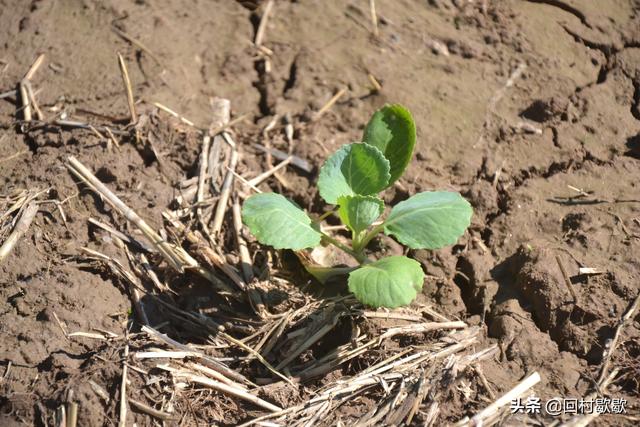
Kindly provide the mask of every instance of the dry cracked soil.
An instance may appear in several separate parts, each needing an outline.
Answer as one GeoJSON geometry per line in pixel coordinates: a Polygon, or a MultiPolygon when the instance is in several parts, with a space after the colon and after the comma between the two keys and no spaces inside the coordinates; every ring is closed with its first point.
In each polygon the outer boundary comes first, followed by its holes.
{"type": "MultiPolygon", "coordinates": [[[[0,1],[0,91],[13,91],[39,53],[47,56],[32,82],[45,117],[54,117],[65,110],[80,120],[126,121],[129,112],[115,53],[120,52],[127,62],[138,109],[149,112],[154,101],[168,106],[203,128],[210,123],[212,96],[230,99],[234,117],[247,115],[234,129],[247,140],[238,169],[244,175],[263,171],[264,155],[251,144],[275,115],[294,123],[293,153],[312,164],[311,174],[289,166],[279,181],[272,178],[262,187],[280,190],[314,213],[322,210],[314,184],[318,165],[341,144],[359,140],[369,115],[386,103],[402,103],[412,111],[418,127],[418,146],[407,173],[386,197],[389,202],[402,200],[416,192],[442,188],[461,192],[474,206],[473,225],[457,245],[435,251],[410,251],[428,274],[420,301],[431,303],[440,313],[483,327],[483,343],[500,345],[498,355],[480,364],[487,383],[497,397],[534,370],[543,376],[535,391],[543,398],[586,396],[596,382],[620,320],[640,290],[640,3],[625,0],[551,1],[377,0],[379,35],[373,36],[368,1],[275,0],[260,51],[252,44],[265,6],[259,1],[205,0],[0,1]],[[321,118],[313,117],[341,88],[345,92],[321,118]],[[578,274],[584,268],[597,268],[601,274],[578,274]],[[383,89],[374,90],[369,75],[374,76],[383,89]],[[134,37],[136,44],[124,39],[118,32],[134,37]]],[[[120,330],[132,305],[126,292],[106,274],[74,263],[83,246],[96,247],[115,257],[118,253],[86,219],[114,217],[112,210],[89,192],[81,190],[63,165],[68,155],[76,156],[156,228],[176,193],[174,183],[197,175],[200,138],[150,114],[155,131],[153,151],[124,140],[117,150],[90,131],[42,126],[24,131],[19,101],[11,95],[0,99],[0,193],[4,196],[19,188],[47,190],[49,199],[64,200],[64,220],[55,204],[43,204],[30,229],[0,266],[0,364],[8,374],[0,378],[0,425],[44,425],[71,387],[80,403],[80,425],[115,425],[114,414],[85,381],[90,377],[116,395],[120,364],[95,361],[105,344],[91,339],[68,340],[60,325],[69,331],[120,330]]],[[[638,425],[640,414],[640,325],[637,312],[626,323],[609,365],[620,370],[609,389],[610,396],[627,399],[627,415],[601,415],[593,425],[638,425]]],[[[443,404],[450,421],[475,413],[476,409],[455,398],[443,404]]],[[[286,150],[285,132],[278,124],[271,144],[286,150]]],[[[153,425],[152,419],[140,412],[129,416],[140,425],[153,425]]],[[[474,396],[486,393],[482,386],[472,382],[466,392],[474,396]]],[[[506,419],[504,425],[520,425],[520,420],[506,419]]]]}

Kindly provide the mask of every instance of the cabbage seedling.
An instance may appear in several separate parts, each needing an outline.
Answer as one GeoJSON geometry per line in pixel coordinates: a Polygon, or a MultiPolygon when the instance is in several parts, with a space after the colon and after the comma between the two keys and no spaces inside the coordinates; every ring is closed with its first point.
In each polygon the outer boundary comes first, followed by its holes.
{"type": "MultiPolygon", "coordinates": [[[[457,192],[437,191],[420,192],[393,206],[384,221],[375,223],[385,210],[385,203],[378,195],[401,177],[411,159],[416,141],[416,127],[410,112],[402,106],[396,104],[385,106],[374,113],[364,131],[363,142],[344,145],[326,160],[320,171],[317,185],[321,196],[328,204],[336,206],[328,214],[335,212],[351,233],[351,246],[343,244],[321,230],[320,223],[326,215],[314,221],[297,205],[280,194],[272,193],[255,194],[246,200],[242,209],[242,220],[260,243],[279,249],[303,250],[322,244],[332,244],[354,257],[359,262],[359,267],[349,268],[348,287],[361,303],[375,307],[396,307],[409,304],[423,287],[424,274],[419,262],[405,256],[392,256],[374,260],[367,258],[365,251],[370,241],[383,231],[411,249],[437,249],[455,243],[469,226],[472,210],[470,204],[457,192]]],[[[346,269],[334,269],[341,272],[346,269]]]]}

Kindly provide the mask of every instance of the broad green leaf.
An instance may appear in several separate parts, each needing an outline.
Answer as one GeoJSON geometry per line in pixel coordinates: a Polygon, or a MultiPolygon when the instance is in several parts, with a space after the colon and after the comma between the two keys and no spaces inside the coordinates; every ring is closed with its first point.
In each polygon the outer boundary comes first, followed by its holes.
{"type": "Polygon", "coordinates": [[[321,239],[321,234],[311,226],[311,220],[303,210],[283,196],[275,193],[262,193],[251,196],[244,202],[242,210],[242,220],[260,243],[272,246],[277,249],[300,249],[312,247],[318,245],[321,239]]]}
{"type": "Polygon", "coordinates": [[[375,194],[386,188],[389,181],[389,162],[377,148],[366,144],[355,143],[342,146],[339,150],[326,160],[320,171],[318,185],[320,194],[327,203],[336,204],[339,197],[347,195],[370,195],[375,194]]]}
{"type": "Polygon", "coordinates": [[[424,274],[419,262],[404,256],[392,256],[365,265],[350,273],[348,281],[349,289],[361,303],[374,307],[384,307],[393,308],[408,304],[413,301],[423,285],[424,274]]]}
{"type": "Polygon", "coordinates": [[[387,234],[392,234],[402,243],[414,249],[437,249],[455,243],[469,225],[472,214],[472,209],[470,205],[459,193],[451,192],[423,192],[415,195],[406,200],[399,203],[393,208],[384,224],[384,229],[387,234]]]}
{"type": "Polygon", "coordinates": [[[394,104],[385,106],[373,114],[364,131],[363,141],[368,144],[374,146],[380,150],[390,163],[390,173],[391,177],[388,186],[392,185],[403,173],[411,159],[416,140],[416,128],[415,123],[409,111],[404,107],[398,104],[394,104]]]}
{"type": "Polygon", "coordinates": [[[338,198],[338,206],[339,204],[338,214],[344,224],[357,235],[371,225],[384,211],[384,202],[380,198],[373,196],[363,196],[358,195],[354,196],[342,196],[338,198]]]}

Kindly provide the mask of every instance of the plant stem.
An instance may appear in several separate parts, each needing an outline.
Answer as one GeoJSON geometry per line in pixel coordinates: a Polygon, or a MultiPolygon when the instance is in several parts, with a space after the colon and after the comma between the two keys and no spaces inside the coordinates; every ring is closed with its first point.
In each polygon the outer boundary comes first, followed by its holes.
{"type": "Polygon", "coordinates": [[[332,278],[338,276],[343,275],[347,275],[351,272],[357,269],[357,267],[318,267],[312,264],[307,264],[303,263],[304,268],[318,280],[322,283],[325,283],[332,278]]]}
{"type": "Polygon", "coordinates": [[[372,229],[361,239],[355,244],[354,242],[354,250],[357,252],[361,252],[375,236],[379,234],[384,228],[384,223],[381,223],[372,229]]]}
{"type": "Polygon", "coordinates": [[[362,252],[360,245],[360,237],[362,236],[362,232],[358,233],[356,233],[352,231],[352,246],[355,252],[359,253],[363,253],[362,252]]]}
{"type": "Polygon", "coordinates": [[[337,207],[335,207],[321,215],[318,219],[313,222],[318,223],[319,223],[335,212],[337,207]]]}
{"type": "Polygon", "coordinates": [[[335,239],[325,233],[321,233],[324,239],[335,246],[351,256],[356,259],[359,263],[363,263],[367,260],[365,256],[361,253],[359,253],[335,239]]]}

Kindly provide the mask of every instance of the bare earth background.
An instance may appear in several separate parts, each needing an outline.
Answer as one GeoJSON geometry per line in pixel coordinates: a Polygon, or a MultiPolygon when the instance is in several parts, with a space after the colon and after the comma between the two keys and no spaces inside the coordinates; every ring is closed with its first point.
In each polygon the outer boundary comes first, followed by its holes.
{"type": "MultiPolygon", "coordinates": [[[[409,171],[387,199],[399,201],[418,191],[445,189],[460,191],[476,208],[470,229],[457,245],[437,251],[412,251],[429,275],[422,297],[444,315],[482,326],[484,344],[499,343],[500,353],[480,366],[491,388],[499,396],[535,369],[543,376],[535,391],[544,398],[585,396],[593,386],[618,322],[640,291],[640,4],[632,1],[529,1],[377,0],[380,36],[372,36],[368,1],[275,1],[263,44],[273,52],[268,71],[252,43],[263,8],[251,1],[123,1],[0,1],[0,93],[13,89],[40,52],[47,59],[32,81],[40,104],[48,117],[60,106],[87,120],[96,114],[127,119],[128,109],[115,54],[121,52],[129,65],[135,96],[143,110],[157,100],[205,128],[211,120],[210,97],[229,98],[234,116],[249,114],[236,128],[244,145],[239,172],[247,177],[264,171],[263,154],[251,147],[273,115],[290,116],[296,128],[293,153],[317,166],[341,144],[359,140],[368,116],[385,103],[402,103],[412,111],[418,126],[418,147],[409,171]],[[342,87],[348,90],[320,120],[308,120],[342,87]],[[113,26],[141,41],[158,60],[116,35],[113,26]],[[564,265],[579,299],[574,305],[557,260],[564,265]],[[594,276],[578,276],[578,267],[595,267],[606,273],[594,276]],[[381,93],[371,91],[370,73],[382,84],[381,93]]],[[[0,195],[18,188],[52,188],[59,200],[76,195],[65,203],[66,226],[54,205],[43,205],[27,234],[0,267],[0,366],[12,365],[9,375],[0,379],[0,425],[43,424],[72,387],[80,404],[80,425],[115,425],[114,413],[85,382],[90,377],[116,396],[121,367],[117,353],[106,351],[107,343],[88,339],[66,339],[55,317],[70,331],[108,330],[121,334],[131,304],[125,291],[108,276],[69,262],[86,245],[121,258],[121,254],[86,224],[88,216],[110,219],[115,214],[88,192],[80,190],[63,164],[73,154],[155,227],[162,222],[161,213],[176,194],[174,183],[196,175],[201,140],[172,119],[156,124],[156,146],[164,165],[129,140],[111,151],[93,133],[80,130],[20,132],[14,99],[0,99],[0,195]]],[[[628,400],[627,417],[604,415],[595,425],[637,425],[640,414],[640,328],[637,313],[625,328],[611,365],[621,370],[608,392],[628,400]]],[[[314,213],[323,211],[314,188],[314,176],[290,167],[283,175],[292,188],[282,189],[274,179],[268,182],[314,213]]],[[[454,395],[441,405],[452,422],[487,405],[468,406],[454,395]]],[[[128,417],[140,425],[153,425],[150,417],[133,411],[128,417]]],[[[219,409],[217,423],[232,424],[241,420],[219,409]]],[[[282,129],[276,128],[273,145],[285,147],[282,129]]],[[[470,382],[468,393],[481,395],[483,388],[470,382]]]]}

